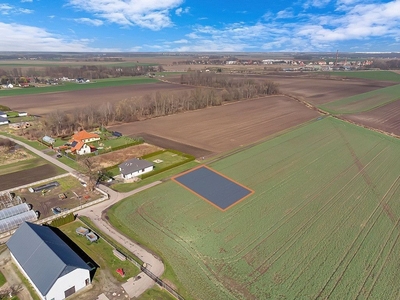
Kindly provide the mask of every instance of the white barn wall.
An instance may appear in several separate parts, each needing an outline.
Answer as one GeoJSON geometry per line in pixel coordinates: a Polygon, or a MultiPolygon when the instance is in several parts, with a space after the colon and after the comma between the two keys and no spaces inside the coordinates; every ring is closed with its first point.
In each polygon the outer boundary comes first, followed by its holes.
{"type": "Polygon", "coordinates": [[[79,269],[75,269],[75,270],[57,279],[57,280],[47,294],[45,300],[61,300],[66,298],[64,292],[73,286],[75,286],[75,290],[76,292],[85,287],[86,287],[85,282],[86,279],[89,279],[89,285],[90,283],[90,274],[89,270],[79,269]]]}

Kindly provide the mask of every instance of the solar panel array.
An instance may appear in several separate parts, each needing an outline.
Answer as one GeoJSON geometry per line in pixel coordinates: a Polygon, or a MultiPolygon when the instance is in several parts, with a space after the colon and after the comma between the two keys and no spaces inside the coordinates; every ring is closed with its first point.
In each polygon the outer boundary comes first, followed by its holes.
{"type": "Polygon", "coordinates": [[[15,229],[25,221],[29,222],[33,222],[37,220],[37,218],[36,213],[32,210],[28,210],[28,211],[0,220],[0,234],[11,230],[15,229]]]}
{"type": "Polygon", "coordinates": [[[25,203],[23,203],[21,204],[7,208],[0,210],[0,220],[1,220],[20,214],[29,211],[29,206],[25,203]]]}

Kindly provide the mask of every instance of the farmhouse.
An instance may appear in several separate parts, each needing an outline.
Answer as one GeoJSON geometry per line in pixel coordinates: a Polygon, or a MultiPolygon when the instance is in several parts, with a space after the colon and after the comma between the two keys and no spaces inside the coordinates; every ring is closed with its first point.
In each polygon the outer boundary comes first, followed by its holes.
{"type": "Polygon", "coordinates": [[[87,154],[92,152],[96,148],[91,147],[87,144],[83,142],[77,141],[73,141],[71,144],[71,152],[76,154],[81,155],[87,154]]]}
{"type": "Polygon", "coordinates": [[[140,175],[151,171],[154,169],[154,164],[151,162],[145,160],[141,160],[136,158],[133,158],[119,165],[119,168],[122,178],[127,179],[129,179],[140,175]]]}
{"type": "Polygon", "coordinates": [[[84,130],[83,130],[74,134],[71,139],[71,142],[75,141],[80,142],[86,143],[95,141],[100,140],[100,136],[94,133],[90,133],[84,130]]]}
{"type": "Polygon", "coordinates": [[[73,294],[91,283],[90,276],[90,268],[51,228],[26,222],[25,221],[7,242],[12,258],[21,271],[34,287],[41,299],[46,300],[61,300],[73,294]]]}
{"type": "Polygon", "coordinates": [[[5,125],[9,123],[9,120],[6,118],[0,116],[0,125],[5,125]]]}

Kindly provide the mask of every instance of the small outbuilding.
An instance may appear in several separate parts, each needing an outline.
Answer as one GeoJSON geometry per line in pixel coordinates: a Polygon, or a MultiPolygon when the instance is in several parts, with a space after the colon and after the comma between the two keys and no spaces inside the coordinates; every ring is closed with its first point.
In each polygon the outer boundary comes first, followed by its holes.
{"type": "Polygon", "coordinates": [[[55,143],[55,139],[54,139],[49,136],[45,136],[41,139],[46,143],[50,144],[54,144],[55,143]]]}
{"type": "Polygon", "coordinates": [[[9,120],[7,118],[3,117],[0,116],[0,125],[5,125],[9,124],[9,120]]]}
{"type": "Polygon", "coordinates": [[[7,245],[10,251],[12,259],[37,292],[41,299],[46,300],[62,300],[72,295],[87,286],[91,283],[90,274],[90,268],[51,228],[26,222],[25,221],[7,242],[7,245]]]}
{"type": "Polygon", "coordinates": [[[7,113],[2,111],[0,111],[0,117],[7,118],[7,113]]]}
{"type": "Polygon", "coordinates": [[[122,178],[126,179],[130,179],[149,172],[153,170],[154,169],[154,165],[153,163],[146,160],[136,159],[138,158],[133,158],[119,165],[119,168],[122,178]]]}

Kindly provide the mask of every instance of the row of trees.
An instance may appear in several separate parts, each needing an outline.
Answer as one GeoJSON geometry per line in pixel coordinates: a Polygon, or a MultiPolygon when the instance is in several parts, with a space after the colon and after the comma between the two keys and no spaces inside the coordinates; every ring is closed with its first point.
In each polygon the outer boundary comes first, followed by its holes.
{"type": "Polygon", "coordinates": [[[219,106],[225,101],[229,101],[249,98],[260,94],[264,95],[268,88],[263,89],[264,93],[259,93],[258,86],[246,86],[218,90],[217,89],[200,87],[190,91],[167,93],[156,93],[130,99],[125,99],[115,103],[108,102],[95,106],[94,105],[68,112],[62,111],[56,111],[44,117],[42,121],[44,132],[42,133],[53,136],[64,136],[69,135],[80,128],[90,129],[102,126],[106,126],[121,122],[129,122],[162,116],[171,115],[181,112],[205,108],[211,106],[219,106]]]}
{"type": "Polygon", "coordinates": [[[231,95],[233,99],[223,99],[226,100],[237,100],[243,98],[252,98],[258,95],[273,95],[279,93],[278,85],[271,81],[263,80],[255,81],[257,80],[246,78],[239,78],[221,74],[197,72],[191,72],[186,74],[181,74],[181,84],[187,84],[191,85],[225,89],[231,95]]]}
{"type": "Polygon", "coordinates": [[[135,76],[144,75],[153,72],[158,72],[163,70],[162,65],[154,66],[139,65],[128,67],[111,67],[103,66],[86,65],[79,67],[56,66],[52,67],[40,67],[4,69],[0,69],[0,75],[2,84],[11,83],[15,83],[20,80],[18,78],[29,77],[34,78],[39,81],[39,77],[56,78],[68,77],[69,78],[78,78],[99,79],[112,77],[129,76],[135,76]]]}
{"type": "Polygon", "coordinates": [[[396,59],[392,60],[374,60],[374,61],[371,65],[371,67],[375,68],[379,68],[383,70],[393,70],[400,69],[400,60],[396,59]]]}

